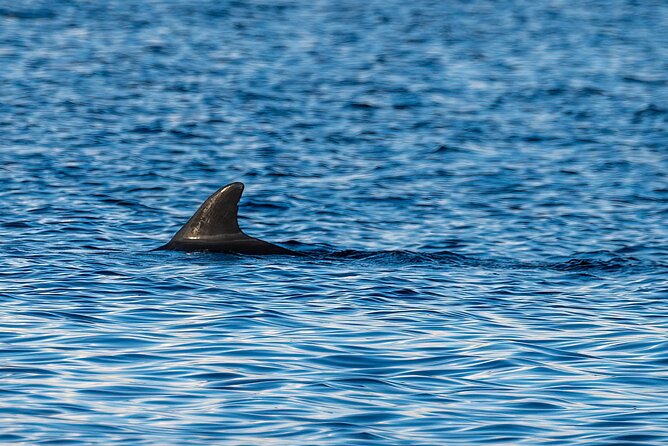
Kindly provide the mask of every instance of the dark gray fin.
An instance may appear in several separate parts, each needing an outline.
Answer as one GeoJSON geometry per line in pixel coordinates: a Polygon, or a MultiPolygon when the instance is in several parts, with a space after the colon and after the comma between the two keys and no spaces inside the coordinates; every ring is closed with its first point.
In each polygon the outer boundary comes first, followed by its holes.
{"type": "Polygon", "coordinates": [[[176,233],[167,246],[173,243],[183,241],[211,240],[217,238],[224,238],[237,235],[242,236],[243,234],[238,225],[238,204],[244,188],[243,183],[235,182],[221,188],[210,196],[199,208],[184,226],[176,233]]]}

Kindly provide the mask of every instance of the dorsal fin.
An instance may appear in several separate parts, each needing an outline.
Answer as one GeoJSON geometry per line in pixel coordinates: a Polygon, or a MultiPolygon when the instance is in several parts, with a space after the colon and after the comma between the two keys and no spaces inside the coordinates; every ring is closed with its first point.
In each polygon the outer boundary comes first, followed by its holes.
{"type": "Polygon", "coordinates": [[[174,236],[170,242],[189,240],[209,239],[218,237],[225,238],[226,236],[243,235],[238,224],[238,204],[244,188],[243,184],[239,182],[235,182],[227,185],[221,188],[210,196],[199,208],[189,220],[174,236]]]}

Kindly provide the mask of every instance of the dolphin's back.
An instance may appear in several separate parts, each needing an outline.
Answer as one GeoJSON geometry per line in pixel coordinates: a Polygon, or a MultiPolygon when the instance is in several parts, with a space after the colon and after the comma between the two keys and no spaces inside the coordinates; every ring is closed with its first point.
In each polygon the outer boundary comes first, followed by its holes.
{"type": "Polygon", "coordinates": [[[168,243],[157,249],[164,250],[196,251],[224,252],[257,255],[282,254],[293,255],[299,255],[298,253],[246,235],[240,228],[238,224],[238,204],[244,188],[243,184],[239,182],[234,182],[223,187],[207,198],[189,220],[172,238],[168,243]]]}

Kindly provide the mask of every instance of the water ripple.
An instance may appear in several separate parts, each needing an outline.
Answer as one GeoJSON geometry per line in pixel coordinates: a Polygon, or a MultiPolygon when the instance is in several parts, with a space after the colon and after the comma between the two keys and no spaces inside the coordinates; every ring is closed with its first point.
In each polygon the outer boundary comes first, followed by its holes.
{"type": "Polygon", "coordinates": [[[261,1],[113,0],[98,2],[0,0],[0,127],[3,137],[0,149],[0,263],[0,444],[125,445],[277,444],[390,445],[476,444],[582,445],[663,444],[668,443],[668,318],[667,134],[668,97],[665,3],[593,0],[565,5],[552,1],[261,1]],[[239,222],[248,233],[306,254],[296,258],[151,251],[172,236],[211,192],[232,180],[246,183],[239,222]]]}

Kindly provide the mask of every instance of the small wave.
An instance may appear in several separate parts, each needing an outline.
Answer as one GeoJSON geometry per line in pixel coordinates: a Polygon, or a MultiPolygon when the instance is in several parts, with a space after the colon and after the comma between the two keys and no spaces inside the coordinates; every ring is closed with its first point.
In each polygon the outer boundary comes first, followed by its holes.
{"type": "MultiPolygon", "coordinates": [[[[529,261],[518,259],[469,256],[445,250],[432,252],[422,252],[407,250],[376,250],[370,251],[349,249],[339,250],[329,245],[323,244],[311,245],[291,240],[279,244],[304,255],[296,258],[301,260],[330,261],[344,260],[383,265],[417,265],[426,264],[481,268],[493,270],[552,270],[568,272],[628,272],[636,270],[649,271],[668,268],[667,264],[657,261],[622,255],[609,251],[584,252],[576,253],[571,256],[560,256],[551,261],[529,261]]],[[[209,257],[218,260],[229,258],[239,258],[239,254],[209,253],[203,252],[197,257],[205,261],[209,257]]],[[[267,260],[275,257],[268,255],[267,260]]]]}
{"type": "Polygon", "coordinates": [[[479,267],[504,270],[519,269],[551,270],[575,272],[602,271],[607,272],[626,271],[636,269],[666,269],[668,265],[656,261],[644,260],[629,256],[624,256],[607,251],[600,251],[588,253],[577,253],[569,257],[562,257],[550,262],[534,262],[515,259],[487,258],[468,256],[449,251],[427,252],[418,252],[406,250],[378,251],[344,250],[307,249],[302,245],[293,243],[291,247],[314,258],[328,260],[337,259],[358,260],[387,264],[423,264],[428,263],[468,267],[479,267]]]}
{"type": "Polygon", "coordinates": [[[578,253],[571,257],[545,265],[551,269],[566,271],[589,271],[593,270],[606,271],[620,271],[632,269],[643,269],[666,268],[668,265],[655,261],[645,260],[630,256],[623,256],[610,251],[595,251],[578,253]]]}

